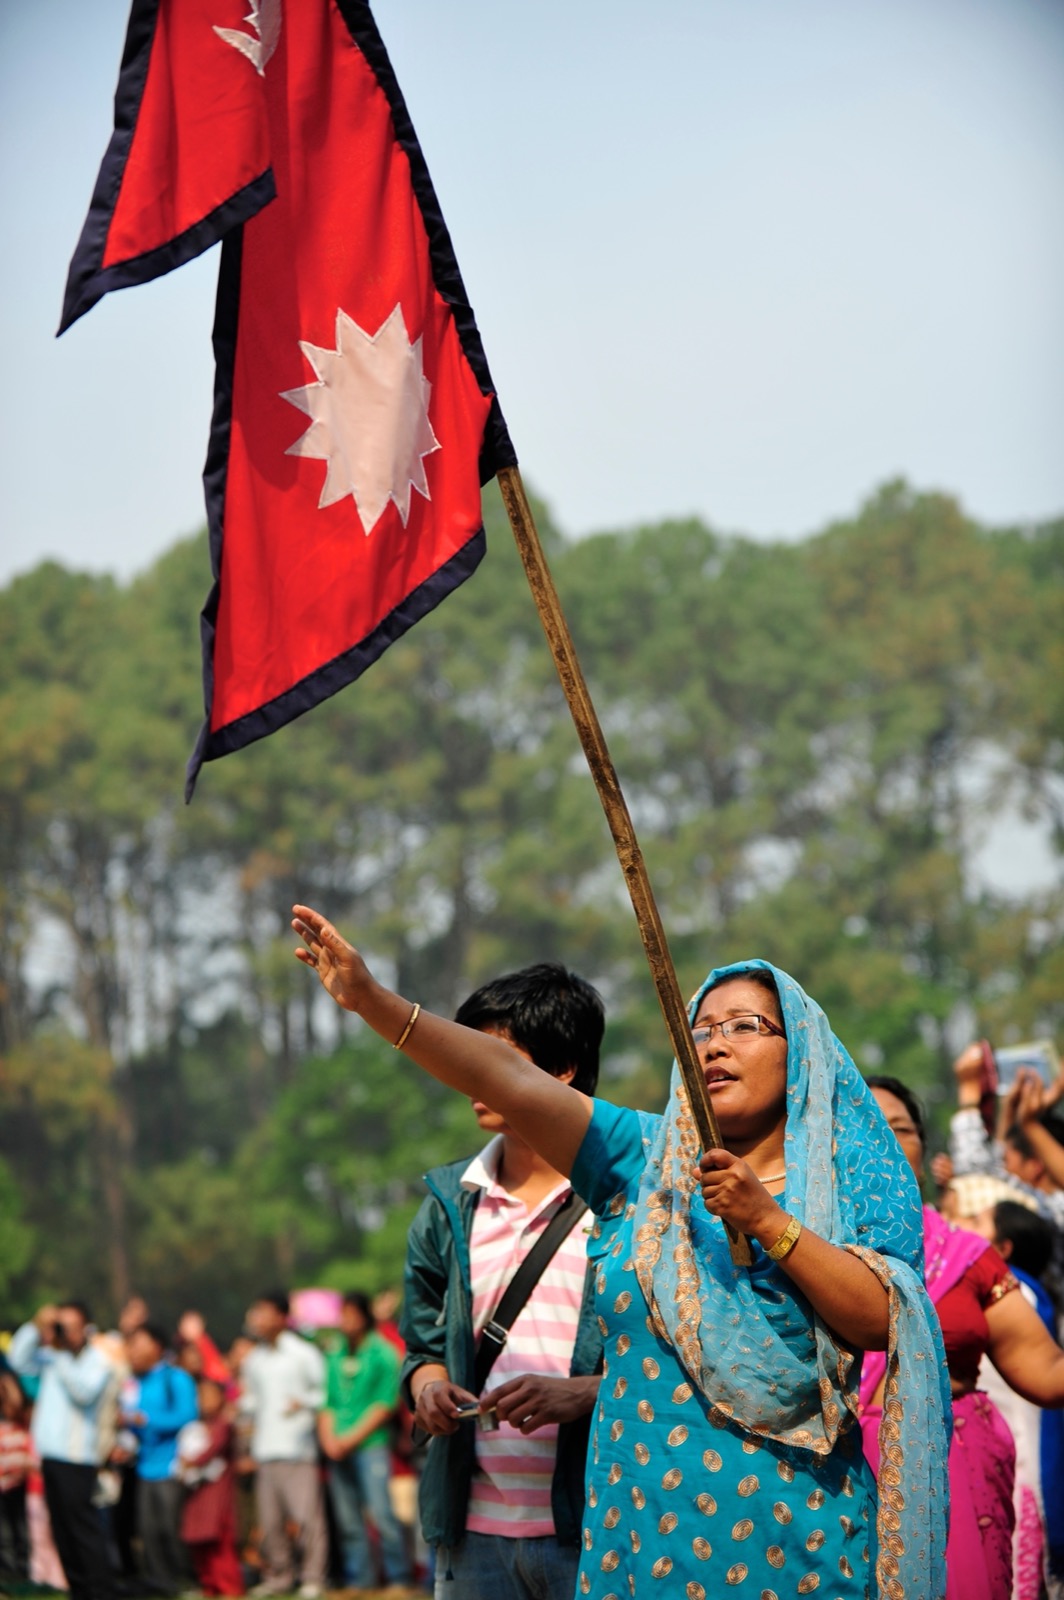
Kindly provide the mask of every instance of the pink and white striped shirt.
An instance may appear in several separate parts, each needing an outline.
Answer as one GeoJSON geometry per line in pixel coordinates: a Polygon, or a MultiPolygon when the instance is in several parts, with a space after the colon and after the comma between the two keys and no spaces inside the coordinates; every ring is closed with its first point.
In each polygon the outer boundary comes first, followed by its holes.
{"type": "MultiPolygon", "coordinates": [[[[476,1433],[476,1461],[466,1522],[468,1531],[507,1537],[552,1536],[555,1530],[550,1501],[558,1427],[552,1423],[527,1436],[505,1422],[494,1431],[476,1433]]],[[[533,1211],[496,1182],[503,1141],[499,1135],[474,1159],[461,1178],[464,1185],[483,1191],[475,1212],[470,1243],[473,1328],[476,1339],[496,1309],[515,1272],[571,1190],[564,1178],[533,1211]]],[[[587,1268],[587,1232],[592,1220],[586,1212],[557,1250],[516,1319],[487,1379],[486,1392],[522,1374],[569,1377],[587,1268]]]]}

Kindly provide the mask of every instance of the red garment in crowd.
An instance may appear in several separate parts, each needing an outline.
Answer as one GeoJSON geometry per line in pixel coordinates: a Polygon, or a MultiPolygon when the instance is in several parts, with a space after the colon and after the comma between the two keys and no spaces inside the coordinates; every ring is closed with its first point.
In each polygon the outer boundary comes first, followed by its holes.
{"type": "Polygon", "coordinates": [[[1016,1281],[1004,1260],[993,1247],[988,1247],[937,1303],[948,1368],[954,1378],[973,1385],[977,1382],[980,1362],[989,1345],[989,1331],[984,1310],[1006,1294],[1017,1288],[1016,1281]]]}
{"type": "Polygon", "coordinates": [[[224,1470],[216,1479],[196,1484],[189,1492],[182,1511],[181,1537],[188,1546],[201,1591],[207,1596],[242,1596],[245,1592],[242,1571],[236,1547],[236,1525],[235,1476],[232,1464],[233,1429],[230,1423],[220,1418],[206,1424],[210,1437],[209,1447],[187,1464],[198,1469],[217,1461],[224,1462],[224,1470]]]}
{"type": "Polygon", "coordinates": [[[205,1331],[194,1342],[199,1350],[203,1363],[203,1377],[220,1384],[224,1387],[228,1384],[230,1377],[228,1365],[215,1343],[205,1331]]]}

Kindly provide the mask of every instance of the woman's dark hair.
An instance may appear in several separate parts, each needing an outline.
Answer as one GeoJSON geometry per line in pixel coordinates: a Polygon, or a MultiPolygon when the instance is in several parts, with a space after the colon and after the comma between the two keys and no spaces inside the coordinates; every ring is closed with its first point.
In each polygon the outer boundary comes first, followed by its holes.
{"type": "Polygon", "coordinates": [[[598,1081],[600,1048],[606,1022],[602,998],[590,983],[557,963],[540,963],[490,981],[470,995],[455,1012],[456,1022],[479,1031],[496,1030],[526,1052],[538,1066],[556,1078],[572,1067],[572,1087],[593,1096],[598,1081]]]}
{"type": "Polygon", "coordinates": [[[170,1346],[170,1338],[168,1332],[157,1323],[147,1321],[141,1324],[133,1332],[146,1334],[164,1353],[170,1346]]]}
{"type": "Polygon", "coordinates": [[[254,1304],[262,1304],[272,1306],[281,1314],[287,1318],[290,1313],[290,1304],[289,1297],[286,1291],[279,1289],[263,1291],[255,1296],[254,1304]]]}
{"type": "Polygon", "coordinates": [[[1007,1240],[1013,1245],[1008,1263],[1035,1279],[1040,1279],[1052,1260],[1055,1229],[1049,1221],[1018,1202],[1005,1200],[997,1203],[994,1208],[994,1227],[997,1240],[1007,1240]]]}
{"type": "Polygon", "coordinates": [[[84,1300],[74,1298],[61,1301],[57,1306],[57,1310],[74,1310],[86,1325],[91,1324],[93,1320],[91,1311],[88,1305],[84,1300]]]}
{"type": "Polygon", "coordinates": [[[870,1075],[865,1078],[866,1085],[872,1089],[879,1088],[893,1095],[903,1103],[912,1120],[925,1151],[927,1143],[925,1117],[921,1104],[911,1089],[895,1077],[887,1075],[870,1075]]]}
{"type": "Polygon", "coordinates": [[[706,990],[706,995],[733,981],[745,981],[760,987],[772,1001],[772,1019],[783,1026],[784,1022],[777,986],[770,972],[760,968],[752,968],[748,970],[731,973],[723,977],[706,990]]]}
{"type": "Polygon", "coordinates": [[[376,1327],[376,1318],[372,1308],[371,1298],[365,1293],[357,1290],[351,1290],[343,1295],[343,1304],[352,1307],[360,1312],[366,1323],[367,1328],[371,1330],[376,1327]]]}

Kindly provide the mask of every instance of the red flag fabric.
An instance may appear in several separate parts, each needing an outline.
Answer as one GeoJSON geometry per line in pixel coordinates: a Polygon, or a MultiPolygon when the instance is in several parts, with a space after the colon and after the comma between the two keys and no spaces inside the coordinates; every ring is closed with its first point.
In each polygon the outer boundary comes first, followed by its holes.
{"type": "Polygon", "coordinates": [[[63,332],[110,290],[149,281],[198,255],[273,197],[266,105],[261,76],[276,44],[275,24],[280,20],[280,0],[252,4],[249,23],[248,0],[133,0],[115,103],[115,129],[100,171],[86,222],[71,264],[59,332],[63,332]]]}
{"type": "Polygon", "coordinates": [[[368,5],[350,0],[259,0],[239,27],[220,0],[136,0],[125,65],[139,64],[139,109],[122,150],[107,225],[94,199],[98,265],[74,257],[72,315],[129,278],[132,262],[187,259],[189,249],[224,235],[215,331],[217,393],[205,482],[215,584],[203,614],[206,721],[189,766],[189,796],[201,764],[264,736],[348,683],[473,570],[484,552],[479,486],[515,458],[428,171],[368,5]],[[211,104],[192,110],[201,59],[211,61],[211,104]],[[235,223],[225,208],[248,205],[260,180],[255,213],[235,223]],[[154,9],[155,25],[145,51],[145,11],[154,9]],[[265,152],[270,165],[248,179],[265,152]]]}

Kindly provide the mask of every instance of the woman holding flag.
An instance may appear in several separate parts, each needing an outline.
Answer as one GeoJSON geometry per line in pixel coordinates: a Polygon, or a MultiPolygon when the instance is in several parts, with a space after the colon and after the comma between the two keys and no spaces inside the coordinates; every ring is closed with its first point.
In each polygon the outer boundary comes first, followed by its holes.
{"type": "Polygon", "coordinates": [[[700,1153],[690,1110],[676,1071],[664,1117],[592,1100],[532,1066],[503,1040],[434,1017],[375,982],[359,955],[318,912],[296,905],[293,926],[304,942],[296,953],[335,998],[437,1079],[487,1104],[572,1183],[597,1215],[590,1246],[606,1362],[589,1450],[587,1507],[578,1595],[608,1600],[658,1593],[702,1600],[736,1586],[765,1600],[784,1594],[879,1595],[894,1600],[934,1600],[944,1592],[949,1390],[936,1319],[920,1282],[922,1233],[919,1195],[908,1163],[820,1008],[785,974],[756,960],[712,972],[690,1004],[694,1038],[727,1148],[700,1153]],[[863,1458],[856,1415],[861,1356],[868,1348],[887,1351],[879,1488],[863,1458]],[[722,1219],[752,1239],[753,1266],[733,1265],[722,1219]]]}

